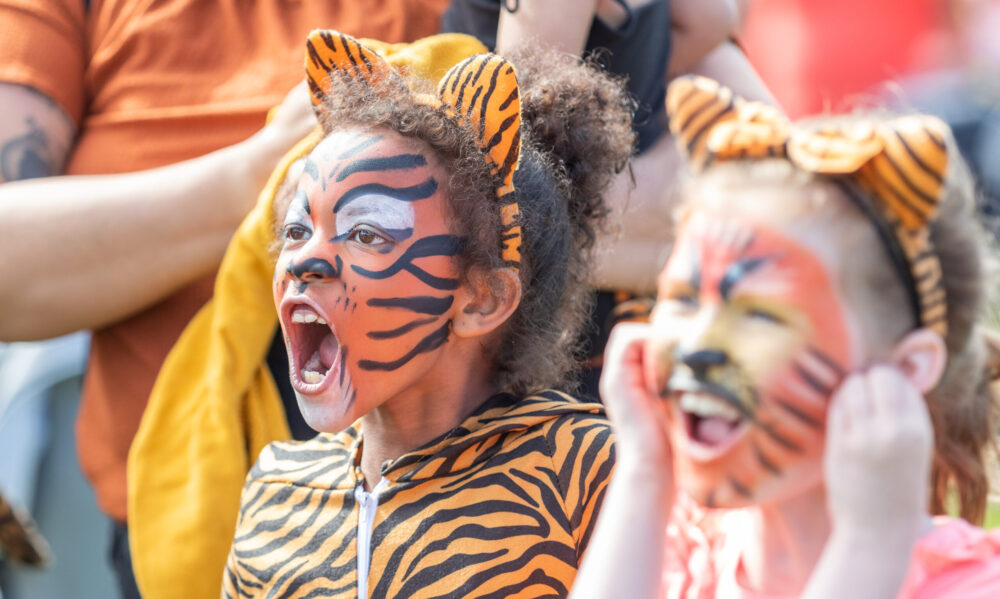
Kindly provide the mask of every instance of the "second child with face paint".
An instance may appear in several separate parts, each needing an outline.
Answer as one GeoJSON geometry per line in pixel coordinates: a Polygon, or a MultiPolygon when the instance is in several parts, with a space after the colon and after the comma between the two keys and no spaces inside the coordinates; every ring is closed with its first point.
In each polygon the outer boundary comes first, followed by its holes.
{"type": "Polygon", "coordinates": [[[997,403],[989,386],[998,369],[984,365],[984,336],[977,327],[988,285],[973,209],[972,187],[944,123],[924,116],[793,125],[773,108],[743,100],[709,79],[686,78],[673,83],[666,98],[670,123],[695,171],[679,212],[677,242],[659,281],[658,299],[649,325],[620,325],[612,334],[600,388],[616,432],[617,467],[591,544],[571,597],[759,598],[985,599],[1000,596],[1000,536],[941,513],[952,503],[968,521],[981,522],[987,498],[986,453],[994,441],[997,403]]]}
{"type": "Polygon", "coordinates": [[[314,104],[326,136],[306,158],[282,227],[282,246],[274,277],[274,297],[288,349],[292,382],[306,421],[322,433],[312,441],[274,443],[265,449],[248,477],[224,582],[224,597],[297,597],[566,596],[590,536],[613,462],[610,430],[599,405],[582,403],[549,388],[566,383],[585,296],[586,255],[605,213],[602,192],[627,162],[633,146],[628,99],[618,84],[572,57],[526,51],[509,60],[483,54],[456,65],[440,82],[408,81],[368,48],[334,31],[316,31],[309,37],[306,63],[314,104]]]}

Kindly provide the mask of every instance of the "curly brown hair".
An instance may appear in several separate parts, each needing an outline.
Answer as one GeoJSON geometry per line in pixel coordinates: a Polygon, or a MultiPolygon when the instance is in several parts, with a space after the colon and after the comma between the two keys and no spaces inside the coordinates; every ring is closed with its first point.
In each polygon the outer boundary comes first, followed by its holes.
{"type": "MultiPolygon", "coordinates": [[[[516,69],[522,109],[520,165],[514,174],[515,198],[519,205],[522,234],[520,278],[522,291],[519,307],[505,325],[493,350],[494,382],[499,387],[521,395],[545,387],[570,386],[576,359],[576,345],[589,302],[587,281],[592,247],[608,212],[602,196],[616,174],[626,168],[636,140],[631,125],[633,105],[621,82],[576,57],[536,47],[519,50],[507,57],[516,69]]],[[[411,79],[381,82],[374,86],[347,80],[336,80],[336,91],[328,94],[321,120],[325,133],[353,126],[368,129],[385,128],[426,144],[450,175],[446,187],[455,228],[466,239],[460,256],[462,271],[502,268],[500,233],[500,205],[494,191],[500,186],[477,142],[474,133],[425,100],[432,82],[411,79]]]]}

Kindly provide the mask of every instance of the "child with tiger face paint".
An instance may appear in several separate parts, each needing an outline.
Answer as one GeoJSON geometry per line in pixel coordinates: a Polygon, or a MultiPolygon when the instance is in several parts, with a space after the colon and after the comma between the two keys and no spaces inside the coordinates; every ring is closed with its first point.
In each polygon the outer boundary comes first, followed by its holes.
{"type": "Polygon", "coordinates": [[[986,502],[985,450],[991,445],[996,399],[990,395],[981,334],[976,325],[985,294],[985,277],[969,182],[942,122],[918,115],[873,121],[832,122],[814,127],[791,125],[775,109],[742,100],[709,79],[685,78],[673,83],[666,99],[671,126],[696,171],[679,212],[676,244],[659,279],[658,299],[648,325],[621,325],[611,336],[601,390],[616,429],[618,464],[604,512],[572,596],[660,596],[689,599],[716,597],[841,597],[848,588],[852,597],[991,597],[1000,594],[1000,537],[943,514],[945,501],[956,499],[963,518],[981,522],[986,502]],[[645,526],[627,526],[639,513],[645,526]]]}
{"type": "Polygon", "coordinates": [[[582,403],[552,388],[566,383],[586,291],[587,252],[606,212],[601,195],[626,164],[633,144],[628,99],[618,83],[572,57],[530,50],[507,59],[479,54],[454,65],[426,94],[427,82],[408,80],[372,49],[336,31],[315,31],[307,41],[306,74],[324,137],[303,161],[282,221],[272,292],[288,350],[291,380],[307,423],[322,432],[311,441],[274,443],[263,450],[244,487],[238,523],[224,578],[224,596],[340,597],[541,596],[567,594],[598,510],[613,461],[610,430],[599,405],[582,403]]]}
{"type": "Polygon", "coordinates": [[[288,348],[291,380],[307,422],[319,431],[338,432],[392,397],[398,403],[420,400],[407,398],[438,394],[456,379],[456,360],[462,361],[469,349],[460,348],[468,322],[454,326],[472,299],[467,285],[462,285],[457,259],[463,240],[452,229],[445,195],[447,176],[436,157],[425,146],[389,130],[335,130],[320,143],[305,162],[298,189],[288,209],[282,231],[284,239],[276,270],[275,301],[288,348]]]}

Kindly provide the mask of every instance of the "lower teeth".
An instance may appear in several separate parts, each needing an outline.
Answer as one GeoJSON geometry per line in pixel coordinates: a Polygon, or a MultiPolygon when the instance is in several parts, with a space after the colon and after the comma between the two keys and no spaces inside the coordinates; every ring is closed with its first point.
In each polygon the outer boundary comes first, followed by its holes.
{"type": "Polygon", "coordinates": [[[324,378],[322,373],[310,370],[303,370],[302,373],[302,379],[305,383],[310,384],[314,384],[319,382],[324,378]]]}

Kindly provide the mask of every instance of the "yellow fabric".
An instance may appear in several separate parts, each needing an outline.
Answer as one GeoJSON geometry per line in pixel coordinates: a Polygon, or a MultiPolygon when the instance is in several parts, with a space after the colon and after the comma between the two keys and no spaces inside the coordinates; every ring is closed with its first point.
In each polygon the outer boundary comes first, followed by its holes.
{"type": "MultiPolygon", "coordinates": [[[[274,263],[268,251],[273,241],[272,203],[291,163],[308,153],[321,138],[319,129],[296,145],[278,164],[254,208],[234,234],[218,272],[213,297],[191,321],[164,363],[130,452],[127,472],[130,545],[134,570],[142,595],[147,599],[219,597],[224,566],[235,528],[240,494],[246,474],[259,452],[271,441],[288,439],[290,435],[281,401],[266,364],[266,354],[277,324],[271,288],[274,263]]],[[[453,65],[487,49],[473,37],[448,33],[401,45],[364,40],[393,66],[435,81],[453,65]]]]}

